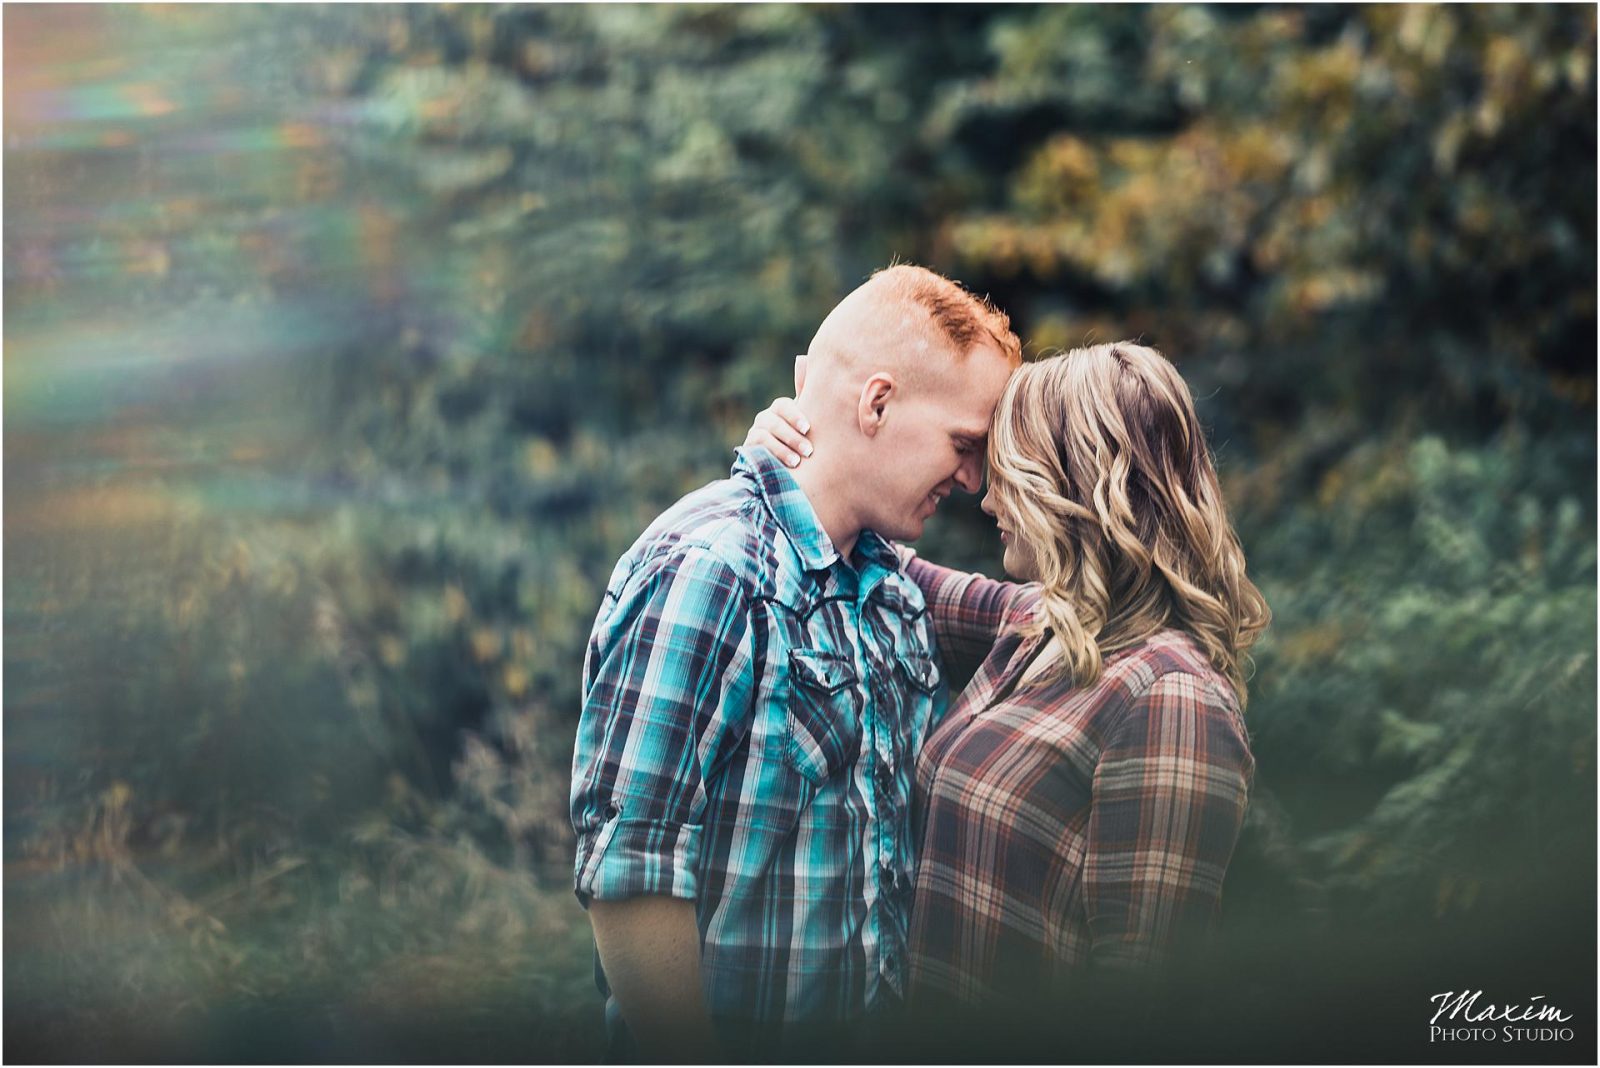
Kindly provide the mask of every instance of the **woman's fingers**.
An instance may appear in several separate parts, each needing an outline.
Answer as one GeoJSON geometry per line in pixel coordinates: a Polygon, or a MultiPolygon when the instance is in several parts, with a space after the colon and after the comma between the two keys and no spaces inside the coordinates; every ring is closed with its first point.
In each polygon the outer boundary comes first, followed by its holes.
{"type": "Polygon", "coordinates": [[[805,423],[805,418],[793,401],[789,401],[789,416],[780,416],[774,409],[786,397],[778,400],[773,402],[773,407],[760,412],[744,437],[746,448],[761,446],[790,467],[799,467],[802,457],[811,456],[811,443],[794,427],[795,417],[805,423]]]}
{"type": "Polygon", "coordinates": [[[781,397],[774,400],[768,410],[786,422],[802,435],[809,433],[810,427],[795,398],[781,397]]]}
{"type": "MultiPolygon", "coordinates": [[[[780,398],[763,415],[763,425],[775,438],[799,456],[810,456],[814,449],[801,430],[797,428],[795,416],[783,414],[778,408],[787,398],[780,398]]],[[[798,410],[790,400],[789,405],[798,416],[798,410]]],[[[798,419],[803,423],[803,415],[798,419]]]]}
{"type": "MultiPolygon", "coordinates": [[[[781,462],[790,467],[797,467],[802,458],[797,446],[803,439],[783,420],[766,410],[757,416],[748,433],[744,443],[746,447],[765,447],[781,462]],[[796,440],[794,445],[789,440],[796,440]]],[[[809,451],[808,442],[804,448],[809,451]]]]}
{"type": "Polygon", "coordinates": [[[746,446],[760,445],[765,446],[782,445],[775,433],[776,428],[783,425],[783,421],[774,416],[768,408],[757,414],[747,434],[745,441],[746,446]]]}
{"type": "Polygon", "coordinates": [[[757,415],[744,442],[745,447],[765,447],[786,466],[797,467],[803,457],[812,455],[813,447],[804,435],[809,429],[809,423],[792,398],[777,398],[771,406],[757,415]]]}

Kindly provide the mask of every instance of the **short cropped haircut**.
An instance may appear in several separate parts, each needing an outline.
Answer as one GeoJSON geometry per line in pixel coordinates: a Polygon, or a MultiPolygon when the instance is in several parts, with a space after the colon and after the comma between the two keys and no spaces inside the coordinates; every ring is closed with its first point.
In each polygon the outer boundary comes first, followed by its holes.
{"type": "Polygon", "coordinates": [[[993,344],[1013,367],[1021,364],[1021,342],[1011,328],[1009,316],[985,297],[977,296],[956,282],[926,268],[910,264],[897,264],[874,272],[869,284],[886,295],[906,299],[926,309],[936,327],[949,341],[959,356],[963,357],[976,346],[987,342],[993,344]]]}

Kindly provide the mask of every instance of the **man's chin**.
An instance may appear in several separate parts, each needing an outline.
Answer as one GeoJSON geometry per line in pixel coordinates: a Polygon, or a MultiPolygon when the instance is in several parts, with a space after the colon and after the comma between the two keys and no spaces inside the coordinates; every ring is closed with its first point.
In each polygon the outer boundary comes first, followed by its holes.
{"type": "Polygon", "coordinates": [[[919,518],[903,522],[879,531],[891,541],[908,542],[915,541],[924,532],[925,520],[919,518]]]}

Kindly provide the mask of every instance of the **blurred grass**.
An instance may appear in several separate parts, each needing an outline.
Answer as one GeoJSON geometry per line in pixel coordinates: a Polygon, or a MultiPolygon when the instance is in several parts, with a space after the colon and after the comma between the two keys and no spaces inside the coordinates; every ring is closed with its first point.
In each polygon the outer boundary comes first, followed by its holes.
{"type": "Polygon", "coordinates": [[[404,839],[366,843],[366,853],[383,860],[367,868],[346,851],[327,856],[287,857],[230,878],[198,878],[192,856],[142,858],[102,837],[93,857],[60,871],[34,861],[7,864],[7,1060],[63,1062],[593,1062],[600,1055],[600,1007],[592,985],[592,944],[581,911],[568,891],[494,864],[468,843],[404,839]]]}

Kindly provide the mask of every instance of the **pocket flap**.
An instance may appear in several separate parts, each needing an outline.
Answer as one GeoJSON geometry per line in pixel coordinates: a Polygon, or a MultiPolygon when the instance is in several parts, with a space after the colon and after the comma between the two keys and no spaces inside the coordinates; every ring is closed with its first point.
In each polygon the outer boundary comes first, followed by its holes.
{"type": "Polygon", "coordinates": [[[925,693],[931,694],[938,689],[941,681],[940,669],[937,660],[930,655],[923,653],[910,653],[902,652],[897,659],[898,666],[912,686],[925,693]]]}
{"type": "Polygon", "coordinates": [[[837,653],[806,649],[792,649],[789,653],[791,671],[794,677],[804,685],[825,694],[830,694],[853,684],[856,678],[854,667],[849,658],[837,653]]]}

